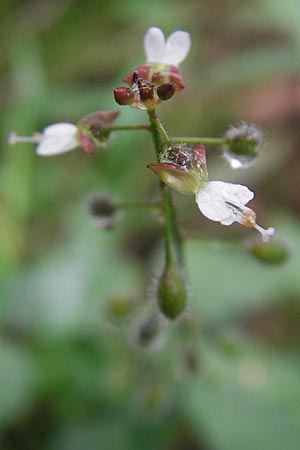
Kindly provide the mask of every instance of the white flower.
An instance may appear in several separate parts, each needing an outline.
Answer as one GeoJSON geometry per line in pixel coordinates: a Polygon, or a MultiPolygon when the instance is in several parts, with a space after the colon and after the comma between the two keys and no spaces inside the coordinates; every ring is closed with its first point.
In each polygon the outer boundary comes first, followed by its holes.
{"type": "Polygon", "coordinates": [[[256,215],[254,211],[244,205],[254,198],[254,193],[245,186],[237,184],[227,183],[219,181],[208,181],[196,194],[196,201],[200,210],[205,216],[211,220],[220,222],[221,224],[229,226],[234,222],[237,222],[247,227],[252,227],[261,233],[263,242],[268,242],[270,238],[275,232],[275,228],[269,228],[266,230],[256,224],[256,215]]]}
{"type": "Polygon", "coordinates": [[[78,147],[79,143],[76,136],[78,130],[75,125],[68,123],[58,123],[46,127],[42,133],[36,133],[32,136],[28,137],[19,136],[15,133],[11,133],[7,142],[11,145],[18,143],[28,143],[30,142],[38,144],[36,150],[39,155],[46,156],[50,156],[70,151],[78,147]]]}
{"type": "Polygon", "coordinates": [[[191,41],[189,33],[184,31],[176,31],[170,35],[166,41],[163,33],[161,29],[157,27],[150,27],[146,33],[144,39],[144,47],[146,55],[146,62],[150,62],[159,63],[177,66],[186,58],[191,46],[191,41]]]}
{"type": "Polygon", "coordinates": [[[79,146],[79,144],[76,138],[77,128],[75,125],[68,123],[58,123],[49,126],[44,129],[42,134],[38,145],[36,150],[39,155],[48,156],[56,155],[57,154],[67,152],[74,149],[79,146]]]}

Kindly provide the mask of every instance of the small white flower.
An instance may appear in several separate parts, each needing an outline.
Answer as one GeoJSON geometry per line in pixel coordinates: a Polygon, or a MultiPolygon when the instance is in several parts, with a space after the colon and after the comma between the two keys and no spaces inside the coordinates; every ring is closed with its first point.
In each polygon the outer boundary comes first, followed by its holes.
{"type": "Polygon", "coordinates": [[[76,136],[78,130],[75,125],[68,123],[58,123],[46,127],[42,133],[36,133],[32,136],[28,137],[19,136],[15,133],[11,133],[7,142],[11,145],[18,143],[38,143],[36,151],[39,155],[46,156],[50,156],[70,151],[78,147],[79,143],[76,136]]]}
{"type": "Polygon", "coordinates": [[[78,147],[79,144],[76,138],[77,128],[75,125],[68,123],[59,123],[48,126],[44,129],[39,143],[36,150],[39,155],[46,156],[50,156],[70,151],[78,147]]]}
{"type": "Polygon", "coordinates": [[[208,218],[214,221],[218,221],[222,224],[228,226],[235,222],[237,222],[247,227],[252,227],[261,233],[263,242],[268,242],[270,238],[275,232],[275,228],[269,228],[266,230],[256,224],[256,215],[254,211],[244,205],[254,198],[254,193],[245,186],[237,184],[227,183],[219,181],[208,181],[196,194],[196,201],[201,212],[208,218]]]}
{"type": "Polygon", "coordinates": [[[191,41],[189,33],[184,31],[176,31],[170,35],[165,42],[165,37],[161,29],[157,27],[150,27],[146,33],[144,39],[144,46],[146,57],[146,62],[150,62],[159,63],[177,66],[186,58],[191,46],[191,41]]]}

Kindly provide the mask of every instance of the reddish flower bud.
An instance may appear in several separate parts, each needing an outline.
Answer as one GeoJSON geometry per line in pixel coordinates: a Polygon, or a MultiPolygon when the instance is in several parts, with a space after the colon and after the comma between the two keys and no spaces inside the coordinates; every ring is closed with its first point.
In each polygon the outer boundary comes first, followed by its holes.
{"type": "Polygon", "coordinates": [[[165,101],[171,98],[175,93],[175,85],[172,83],[164,83],[157,88],[157,94],[160,99],[164,101],[165,101]]]}
{"type": "Polygon", "coordinates": [[[116,102],[120,105],[130,105],[133,103],[134,99],[134,94],[130,88],[124,87],[119,87],[114,89],[114,97],[116,102]]]}
{"type": "Polygon", "coordinates": [[[150,101],[148,100],[152,101],[154,98],[154,92],[152,87],[142,86],[140,88],[139,86],[140,101],[144,103],[150,101]]]}

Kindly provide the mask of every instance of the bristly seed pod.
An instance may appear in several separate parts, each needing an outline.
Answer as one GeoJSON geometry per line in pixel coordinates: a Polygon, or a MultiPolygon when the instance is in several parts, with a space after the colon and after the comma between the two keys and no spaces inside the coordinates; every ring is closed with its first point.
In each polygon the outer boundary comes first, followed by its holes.
{"type": "Polygon", "coordinates": [[[250,124],[243,122],[235,126],[230,127],[225,134],[226,143],[224,146],[224,157],[230,164],[233,169],[242,168],[246,168],[253,164],[261,151],[264,143],[264,135],[261,129],[254,124],[250,124]]]}
{"type": "Polygon", "coordinates": [[[186,288],[184,282],[175,265],[173,264],[168,267],[166,267],[161,277],[158,288],[158,305],[161,311],[165,317],[172,320],[177,318],[184,312],[186,304],[186,288]]]}

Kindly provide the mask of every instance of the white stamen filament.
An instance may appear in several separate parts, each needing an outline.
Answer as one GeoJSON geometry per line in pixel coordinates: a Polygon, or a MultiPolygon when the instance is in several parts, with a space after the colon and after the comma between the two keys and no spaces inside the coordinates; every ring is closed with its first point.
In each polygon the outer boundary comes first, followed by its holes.
{"type": "Polygon", "coordinates": [[[8,143],[9,145],[13,145],[17,143],[38,143],[40,142],[42,138],[42,134],[38,133],[36,133],[32,136],[18,136],[15,132],[11,132],[8,138],[8,143]]]}

